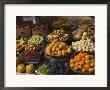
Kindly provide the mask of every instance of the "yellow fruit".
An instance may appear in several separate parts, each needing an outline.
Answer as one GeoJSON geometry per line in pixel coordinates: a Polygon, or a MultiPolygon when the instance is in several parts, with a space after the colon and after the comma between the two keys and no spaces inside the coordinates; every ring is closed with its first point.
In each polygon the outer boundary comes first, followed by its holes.
{"type": "Polygon", "coordinates": [[[61,51],[58,51],[58,56],[61,56],[62,55],[61,51]]]}
{"type": "Polygon", "coordinates": [[[63,47],[60,43],[59,48],[60,49],[64,48],[63,47]]]}
{"type": "Polygon", "coordinates": [[[26,69],[25,65],[23,64],[19,64],[17,67],[17,72],[22,73],[24,73],[26,69]]]}
{"type": "Polygon", "coordinates": [[[30,64],[26,66],[26,73],[30,73],[30,74],[34,72],[35,70],[35,66],[32,64],[30,64]]]}
{"type": "Polygon", "coordinates": [[[71,48],[68,48],[67,51],[69,53],[71,53],[71,48]]]}
{"type": "Polygon", "coordinates": [[[52,51],[53,53],[56,49],[54,46],[52,49],[52,51]]]}
{"type": "Polygon", "coordinates": [[[57,46],[56,51],[59,51],[59,48],[57,46]]]}
{"type": "Polygon", "coordinates": [[[58,55],[58,52],[56,51],[55,50],[54,55],[58,55]]]}
{"type": "Polygon", "coordinates": [[[71,66],[69,67],[74,68],[75,64],[74,66],[74,63],[69,65],[71,66]]]}
{"type": "Polygon", "coordinates": [[[66,55],[65,54],[65,52],[66,51],[62,50],[62,56],[66,55]]]}

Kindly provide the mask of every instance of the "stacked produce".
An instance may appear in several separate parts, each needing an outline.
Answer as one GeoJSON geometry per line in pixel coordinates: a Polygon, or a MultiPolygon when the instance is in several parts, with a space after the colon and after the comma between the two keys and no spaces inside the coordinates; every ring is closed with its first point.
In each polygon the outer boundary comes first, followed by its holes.
{"type": "Polygon", "coordinates": [[[89,20],[85,21],[83,21],[81,22],[79,27],[77,28],[78,29],[72,32],[73,38],[75,40],[85,39],[89,39],[94,40],[95,33],[94,28],[94,27],[93,23],[89,20]]]}
{"type": "Polygon", "coordinates": [[[41,35],[42,37],[46,37],[46,36],[48,32],[48,26],[46,25],[36,25],[32,30],[32,35],[41,35]]]}
{"type": "Polygon", "coordinates": [[[35,66],[32,64],[30,64],[26,66],[26,73],[33,73],[35,70],[35,66]]]}
{"type": "Polygon", "coordinates": [[[62,41],[67,41],[69,38],[69,34],[66,34],[64,30],[62,29],[58,29],[60,30],[55,30],[47,36],[49,42],[50,41],[51,42],[56,39],[62,41]]]}
{"type": "Polygon", "coordinates": [[[38,57],[35,51],[23,51],[19,56],[21,61],[30,61],[36,59],[38,57]]]}
{"type": "Polygon", "coordinates": [[[27,73],[31,74],[35,72],[35,66],[32,64],[25,65],[23,64],[19,64],[17,67],[17,72],[22,73],[27,73]]]}
{"type": "Polygon", "coordinates": [[[43,41],[43,37],[39,36],[40,35],[37,35],[30,37],[30,39],[26,41],[28,42],[26,42],[25,38],[22,38],[19,40],[17,40],[16,44],[17,42],[16,49],[17,53],[20,60],[20,61],[27,62],[31,62],[29,61],[33,62],[32,61],[38,62],[39,60],[39,56],[40,58],[42,48],[40,47],[43,46],[38,44],[41,44],[43,41]],[[19,52],[21,53],[18,53],[19,52]]]}
{"type": "Polygon", "coordinates": [[[33,44],[26,44],[25,47],[25,51],[36,51],[36,45],[32,43],[33,44]]]}
{"type": "Polygon", "coordinates": [[[50,67],[49,72],[49,74],[52,75],[59,75],[66,74],[67,69],[68,71],[68,66],[67,61],[66,63],[64,59],[56,59],[54,60],[49,64],[49,69],[50,67]]]}
{"type": "Polygon", "coordinates": [[[94,73],[95,69],[95,63],[94,56],[90,54],[86,53],[81,53],[81,52],[76,56],[71,58],[70,61],[70,67],[73,71],[81,73],[86,73],[84,74],[89,73],[94,73]]]}
{"type": "Polygon", "coordinates": [[[70,25],[69,24],[66,20],[67,19],[60,18],[58,19],[52,23],[53,30],[54,29],[61,29],[61,28],[65,29],[69,28],[70,25]]]}
{"type": "Polygon", "coordinates": [[[42,44],[43,42],[43,37],[39,35],[33,35],[28,41],[28,43],[31,43],[32,45],[32,43],[36,45],[42,44]]]}
{"type": "Polygon", "coordinates": [[[23,23],[20,23],[16,25],[16,28],[19,29],[28,29],[32,28],[33,24],[32,26],[32,23],[29,22],[25,23],[27,22],[23,23]]]}
{"type": "Polygon", "coordinates": [[[65,56],[71,53],[71,50],[72,52],[70,45],[69,47],[66,43],[59,41],[54,41],[48,45],[45,50],[45,52],[47,55],[56,56],[61,56],[59,57],[65,56]]]}
{"type": "Polygon", "coordinates": [[[19,37],[20,36],[25,38],[29,38],[31,35],[31,30],[33,26],[31,22],[26,23],[28,22],[22,22],[24,23],[20,23],[16,25],[16,36],[19,37]]]}
{"type": "Polygon", "coordinates": [[[51,16],[40,16],[36,17],[36,25],[29,24],[25,24],[21,25],[22,24],[17,25],[17,30],[20,31],[21,35],[18,35],[16,41],[16,54],[17,52],[16,59],[16,71],[19,73],[24,73],[40,75],[65,75],[84,74],[91,75],[95,74],[95,27],[94,18],[90,16],[61,16],[57,17],[51,16]]]}
{"type": "Polygon", "coordinates": [[[22,44],[16,44],[16,51],[19,52],[24,50],[25,48],[26,47],[22,44]]]}
{"type": "Polygon", "coordinates": [[[95,45],[91,39],[83,40],[82,38],[80,41],[72,42],[72,46],[74,50],[81,51],[82,51],[86,52],[84,51],[89,52],[87,51],[92,52],[95,50],[95,45]]]}
{"type": "Polygon", "coordinates": [[[49,72],[49,70],[48,65],[44,64],[40,66],[37,71],[37,74],[47,75],[49,72]]]}

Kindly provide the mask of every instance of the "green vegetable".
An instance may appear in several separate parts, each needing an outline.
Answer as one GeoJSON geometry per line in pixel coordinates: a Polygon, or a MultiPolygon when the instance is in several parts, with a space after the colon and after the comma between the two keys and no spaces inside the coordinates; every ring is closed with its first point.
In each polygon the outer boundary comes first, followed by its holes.
{"type": "Polygon", "coordinates": [[[32,36],[28,41],[28,43],[32,43],[37,45],[42,43],[44,39],[43,38],[43,37],[39,35],[34,35],[36,36],[32,36]]]}
{"type": "Polygon", "coordinates": [[[49,71],[48,66],[45,64],[41,65],[38,69],[38,73],[45,75],[47,75],[49,71]]]}

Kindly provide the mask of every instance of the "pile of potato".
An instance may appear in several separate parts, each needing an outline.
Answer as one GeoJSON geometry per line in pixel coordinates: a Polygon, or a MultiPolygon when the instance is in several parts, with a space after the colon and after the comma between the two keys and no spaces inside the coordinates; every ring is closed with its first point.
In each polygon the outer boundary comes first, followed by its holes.
{"type": "Polygon", "coordinates": [[[83,21],[77,29],[78,30],[73,31],[72,34],[74,40],[87,39],[89,39],[94,40],[95,36],[94,38],[95,34],[95,32],[93,23],[89,21],[83,21]]]}
{"type": "Polygon", "coordinates": [[[95,51],[95,44],[91,39],[83,40],[81,39],[80,41],[72,42],[72,46],[74,50],[87,52],[91,52],[95,51]]]}

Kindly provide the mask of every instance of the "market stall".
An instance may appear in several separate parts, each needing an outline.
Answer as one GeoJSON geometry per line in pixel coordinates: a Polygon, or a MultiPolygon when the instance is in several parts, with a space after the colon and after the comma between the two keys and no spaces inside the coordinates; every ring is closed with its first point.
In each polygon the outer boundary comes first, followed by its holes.
{"type": "Polygon", "coordinates": [[[17,74],[22,74],[45,75],[93,75],[95,74],[95,18],[92,16],[35,16],[31,17],[24,17],[24,20],[19,21],[17,16],[16,33],[16,70],[17,74]]]}

